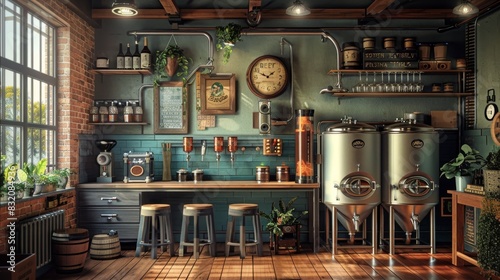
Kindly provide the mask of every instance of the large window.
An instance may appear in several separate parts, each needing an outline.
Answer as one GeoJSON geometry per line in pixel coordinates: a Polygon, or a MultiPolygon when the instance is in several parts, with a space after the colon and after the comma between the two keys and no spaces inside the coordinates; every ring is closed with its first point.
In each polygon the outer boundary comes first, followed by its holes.
{"type": "Polygon", "coordinates": [[[50,167],[55,165],[56,144],[56,110],[57,106],[56,91],[56,65],[55,28],[45,21],[36,16],[23,7],[10,0],[0,0],[0,154],[5,155],[7,160],[4,164],[15,163],[36,163],[43,158],[47,158],[50,167]]]}

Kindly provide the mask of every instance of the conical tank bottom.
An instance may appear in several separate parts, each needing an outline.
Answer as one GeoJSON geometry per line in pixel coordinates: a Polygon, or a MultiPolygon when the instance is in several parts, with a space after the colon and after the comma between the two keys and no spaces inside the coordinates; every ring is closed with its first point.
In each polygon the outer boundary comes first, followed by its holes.
{"type": "Polygon", "coordinates": [[[378,203],[374,203],[370,204],[348,205],[334,205],[330,204],[329,207],[335,207],[338,212],[337,219],[348,231],[350,235],[354,235],[357,232],[355,223],[353,219],[356,215],[356,221],[358,230],[361,225],[372,212],[373,208],[377,207],[378,203]]]}
{"type": "MultiPolygon", "coordinates": [[[[406,233],[410,233],[414,231],[416,225],[426,217],[429,212],[436,204],[430,203],[429,204],[417,205],[391,205],[394,209],[394,219],[399,225],[406,233]]],[[[384,203],[383,206],[387,211],[390,211],[390,205],[384,203]]]]}

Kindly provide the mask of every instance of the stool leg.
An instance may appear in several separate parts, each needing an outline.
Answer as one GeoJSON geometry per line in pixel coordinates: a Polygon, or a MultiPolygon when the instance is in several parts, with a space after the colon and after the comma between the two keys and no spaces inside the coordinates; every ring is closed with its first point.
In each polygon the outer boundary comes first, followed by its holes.
{"type": "Polygon", "coordinates": [[[168,243],[170,257],[174,255],[174,241],[172,229],[171,220],[171,216],[169,215],[165,217],[166,221],[166,231],[168,243]]]}
{"type": "Polygon", "coordinates": [[[140,222],[138,231],[138,235],[136,244],[136,248],[135,257],[139,257],[142,247],[141,243],[144,239],[145,232],[144,231],[144,221],[145,217],[142,215],[140,217],[140,222]]]}
{"type": "Polygon", "coordinates": [[[199,258],[199,245],[200,241],[199,236],[199,217],[200,216],[196,215],[194,217],[194,223],[193,227],[194,227],[193,246],[193,250],[194,258],[197,259],[199,258]]]}
{"type": "Polygon", "coordinates": [[[152,231],[151,229],[151,257],[152,259],[156,259],[157,253],[157,246],[158,242],[157,233],[158,228],[157,227],[157,217],[156,215],[151,218],[152,231]]]}
{"type": "Polygon", "coordinates": [[[187,240],[187,230],[189,222],[189,217],[184,215],[183,214],[183,219],[181,229],[181,237],[179,249],[179,256],[184,256],[184,249],[185,245],[184,244],[187,240]]]}
{"type": "Polygon", "coordinates": [[[229,256],[230,251],[233,251],[231,250],[233,247],[227,243],[232,242],[233,242],[234,226],[234,220],[235,220],[234,216],[230,216],[228,221],[226,235],[226,240],[225,253],[226,257],[229,256]]]}
{"type": "Polygon", "coordinates": [[[262,256],[263,245],[262,238],[261,228],[260,219],[259,215],[254,215],[253,218],[254,233],[255,241],[257,244],[257,254],[258,256],[262,256]]]}
{"type": "Polygon", "coordinates": [[[210,254],[212,257],[216,257],[216,239],[215,232],[214,219],[213,210],[208,216],[207,220],[208,224],[208,236],[210,240],[209,251],[210,249],[210,254]]]}
{"type": "MultiPolygon", "coordinates": [[[[159,219],[160,239],[160,243],[158,244],[166,244],[166,216],[161,215],[161,216],[158,217],[159,219]]],[[[162,254],[166,248],[166,245],[160,245],[162,254]]]]}
{"type": "Polygon", "coordinates": [[[243,259],[245,258],[246,254],[246,242],[245,223],[245,217],[244,214],[241,218],[240,229],[239,228],[240,232],[239,231],[240,237],[239,247],[240,249],[240,258],[243,259]]]}

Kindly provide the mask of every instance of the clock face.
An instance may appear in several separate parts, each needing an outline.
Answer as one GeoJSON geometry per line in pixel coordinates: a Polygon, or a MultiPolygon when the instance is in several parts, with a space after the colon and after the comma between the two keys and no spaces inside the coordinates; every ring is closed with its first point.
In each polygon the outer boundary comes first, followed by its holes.
{"type": "Polygon", "coordinates": [[[264,99],[268,99],[276,97],[283,93],[287,86],[288,82],[288,72],[285,65],[278,57],[268,55],[259,57],[252,62],[248,68],[247,73],[247,84],[252,92],[257,96],[264,99]]]}
{"type": "Polygon", "coordinates": [[[489,121],[493,120],[493,119],[497,113],[498,112],[498,108],[496,104],[492,103],[488,103],[485,109],[485,118],[489,121]]]}

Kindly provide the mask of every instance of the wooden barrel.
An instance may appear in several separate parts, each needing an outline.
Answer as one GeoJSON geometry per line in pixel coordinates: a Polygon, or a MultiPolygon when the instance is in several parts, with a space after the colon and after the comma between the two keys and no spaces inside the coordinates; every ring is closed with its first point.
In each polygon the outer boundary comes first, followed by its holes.
{"type": "Polygon", "coordinates": [[[88,253],[89,241],[88,230],[80,228],[75,228],[71,229],[67,229],[54,231],[52,235],[52,260],[58,272],[69,273],[79,272],[83,270],[84,264],[88,253]]]}
{"type": "Polygon", "coordinates": [[[120,241],[118,235],[98,234],[93,236],[89,251],[91,259],[96,259],[101,260],[117,258],[121,255],[121,248],[120,241]]]}

